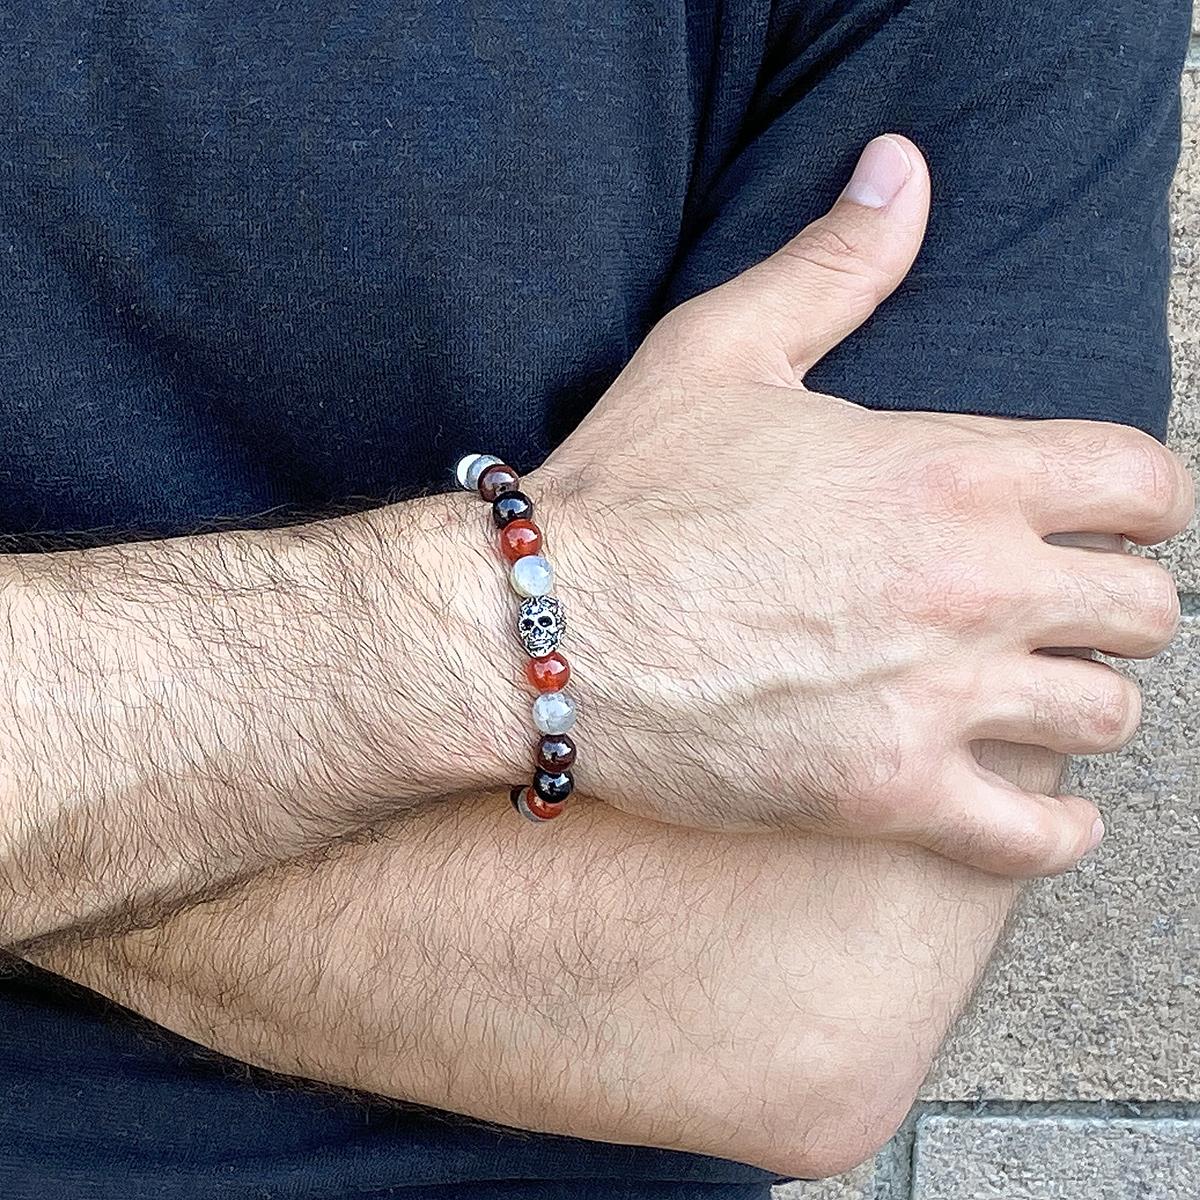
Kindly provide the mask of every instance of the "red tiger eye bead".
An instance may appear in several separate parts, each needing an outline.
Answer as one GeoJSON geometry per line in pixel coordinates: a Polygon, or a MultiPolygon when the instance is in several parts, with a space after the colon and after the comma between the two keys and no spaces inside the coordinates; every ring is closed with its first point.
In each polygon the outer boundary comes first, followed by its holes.
{"type": "Polygon", "coordinates": [[[513,469],[504,463],[490,465],[479,478],[478,491],[484,501],[491,503],[504,494],[517,490],[520,482],[519,477],[513,469]]]}
{"type": "Polygon", "coordinates": [[[567,734],[551,734],[541,736],[536,748],[536,762],[540,768],[551,773],[558,773],[568,770],[576,760],[577,750],[574,742],[567,734]]]}
{"type": "Polygon", "coordinates": [[[552,803],[544,800],[530,787],[526,792],[524,798],[526,807],[537,818],[541,820],[552,820],[561,814],[565,806],[565,802],[552,803]]]}
{"type": "Polygon", "coordinates": [[[527,520],[519,519],[511,522],[500,531],[500,545],[503,556],[510,562],[514,562],[519,558],[539,553],[542,547],[542,535],[536,524],[527,520]]]}
{"type": "Polygon", "coordinates": [[[557,651],[543,657],[529,659],[526,664],[526,675],[532,686],[541,693],[559,691],[570,679],[570,667],[565,657],[557,651]]]}
{"type": "Polygon", "coordinates": [[[536,822],[551,820],[562,814],[566,802],[552,803],[544,800],[531,787],[519,786],[512,789],[511,799],[514,809],[529,820],[536,822]]]}

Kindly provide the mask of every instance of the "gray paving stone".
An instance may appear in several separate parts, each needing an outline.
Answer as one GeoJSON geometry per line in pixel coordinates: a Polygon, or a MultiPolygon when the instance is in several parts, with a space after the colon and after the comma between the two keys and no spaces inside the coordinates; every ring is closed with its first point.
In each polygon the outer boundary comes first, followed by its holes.
{"type": "Polygon", "coordinates": [[[870,1163],[857,1170],[836,1178],[810,1183],[791,1183],[779,1186],[772,1191],[773,1200],[870,1200],[874,1192],[874,1169],[870,1163]]]}
{"type": "Polygon", "coordinates": [[[1200,1121],[1048,1118],[969,1118],[940,1116],[923,1119],[918,1125],[914,1159],[913,1200],[1193,1200],[1200,1195],[1200,1121]]]}
{"type": "MultiPolygon", "coordinates": [[[[1170,442],[1184,457],[1200,482],[1200,71],[1188,71],[1183,78],[1184,119],[1182,155],[1173,193],[1172,218],[1173,273],[1170,307],[1170,324],[1174,362],[1174,401],[1170,434],[1170,442]]],[[[1190,529],[1159,554],[1171,568],[1182,591],[1200,592],[1200,522],[1194,521],[1190,529]]]]}
{"type": "Polygon", "coordinates": [[[1153,663],[1133,668],[1144,687],[1146,720],[1142,732],[1123,754],[1088,761],[1075,771],[1078,790],[1097,799],[1105,813],[1110,834],[1100,852],[1074,874],[1032,886],[1015,917],[1008,942],[990,968],[975,1002],[949,1041],[924,1091],[929,1099],[1099,1100],[1119,1099],[1200,1101],[1200,618],[1190,616],[1172,648],[1153,663]]]}

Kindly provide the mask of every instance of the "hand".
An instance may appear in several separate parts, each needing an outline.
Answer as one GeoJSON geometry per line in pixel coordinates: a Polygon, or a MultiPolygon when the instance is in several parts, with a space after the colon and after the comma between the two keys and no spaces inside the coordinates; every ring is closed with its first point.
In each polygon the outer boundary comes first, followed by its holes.
{"type": "Polygon", "coordinates": [[[908,840],[988,870],[1017,875],[1065,870],[1100,839],[1097,811],[1084,799],[1024,791],[978,765],[971,744],[992,738],[1076,755],[1116,750],[1139,723],[1139,696],[1133,684],[1102,663],[1037,653],[1045,648],[1087,647],[1124,657],[1151,656],[1170,641],[1177,619],[1176,593],[1168,574],[1153,561],[1046,543],[1048,534],[1109,532],[1148,545],[1177,533],[1192,511],[1191,482],[1174,457],[1150,437],[1128,428],[1082,421],[1025,422],[942,414],[876,412],[804,389],[804,372],[863,322],[906,273],[923,237],[929,197],[928,171],[912,143],[892,137],[872,142],[851,184],[831,212],[767,261],[676,310],[660,323],[593,412],[529,483],[541,501],[571,625],[569,650],[582,709],[578,786],[628,811],[714,830],[772,826],[908,840]]]}

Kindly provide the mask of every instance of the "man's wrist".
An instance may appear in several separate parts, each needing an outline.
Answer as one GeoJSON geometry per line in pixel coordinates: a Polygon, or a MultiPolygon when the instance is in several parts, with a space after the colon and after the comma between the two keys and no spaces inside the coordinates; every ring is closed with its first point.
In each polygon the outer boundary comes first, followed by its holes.
{"type": "Polygon", "coordinates": [[[439,796],[502,788],[523,754],[515,656],[506,675],[503,582],[488,559],[489,540],[449,498],[430,498],[355,516],[271,531],[239,532],[10,560],[0,717],[0,887],[10,889],[14,903],[0,911],[0,944],[22,944],[79,926],[116,928],[158,919],[181,902],[439,796]]]}
{"type": "Polygon", "coordinates": [[[520,682],[521,659],[511,625],[512,607],[487,510],[457,493],[422,498],[404,506],[402,516],[390,508],[367,514],[380,547],[386,551],[376,561],[381,617],[388,649],[380,726],[391,737],[405,737],[416,722],[437,731],[426,748],[432,796],[503,790],[527,771],[528,738],[524,736],[528,698],[520,682]],[[406,543],[398,547],[393,535],[399,517],[406,543]]]}

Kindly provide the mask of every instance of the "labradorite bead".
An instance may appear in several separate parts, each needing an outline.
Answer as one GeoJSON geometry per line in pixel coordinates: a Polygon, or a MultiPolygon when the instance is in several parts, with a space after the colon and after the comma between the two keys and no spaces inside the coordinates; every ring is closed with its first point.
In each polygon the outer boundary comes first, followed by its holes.
{"type": "Polygon", "coordinates": [[[477,454],[465,456],[459,463],[456,469],[456,476],[459,480],[461,485],[468,490],[476,490],[481,476],[490,466],[501,464],[501,460],[493,455],[477,454]]]}
{"type": "Polygon", "coordinates": [[[518,595],[526,598],[547,596],[554,588],[554,572],[551,563],[543,555],[527,555],[516,560],[510,570],[510,582],[513,589],[518,595]]]}
{"type": "Polygon", "coordinates": [[[577,716],[577,705],[573,699],[561,692],[552,692],[539,695],[534,701],[532,707],[533,724],[543,734],[560,734],[568,732],[574,726],[577,716]]]}

